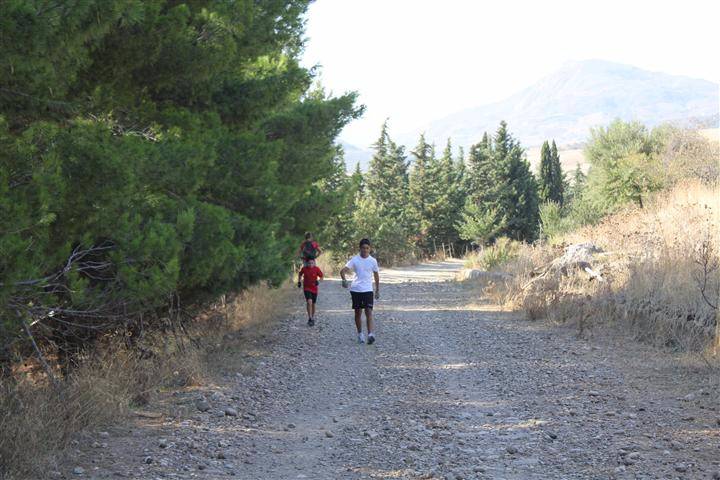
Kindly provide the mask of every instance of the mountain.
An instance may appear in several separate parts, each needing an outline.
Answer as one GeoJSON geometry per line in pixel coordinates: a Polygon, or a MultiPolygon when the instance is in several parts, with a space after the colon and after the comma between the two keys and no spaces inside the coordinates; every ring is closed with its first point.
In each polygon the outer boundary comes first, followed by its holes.
{"type": "Polygon", "coordinates": [[[478,141],[485,131],[494,132],[501,120],[505,120],[514,136],[526,147],[538,146],[546,139],[555,139],[559,146],[582,142],[587,139],[590,127],[609,124],[613,119],[637,120],[649,126],[668,121],[687,123],[696,120],[716,126],[719,114],[719,85],[709,81],[644,70],[636,67],[599,60],[566,62],[559,70],[506,99],[495,103],[463,110],[431,123],[420,129],[399,136],[400,143],[413,146],[421,132],[425,132],[427,140],[443,146],[449,136],[454,144],[468,146],[478,141]]]}
{"type": "Polygon", "coordinates": [[[343,148],[346,166],[346,170],[350,173],[354,172],[357,164],[360,163],[360,167],[363,172],[367,171],[373,154],[371,150],[361,148],[343,141],[339,142],[343,148]]]}

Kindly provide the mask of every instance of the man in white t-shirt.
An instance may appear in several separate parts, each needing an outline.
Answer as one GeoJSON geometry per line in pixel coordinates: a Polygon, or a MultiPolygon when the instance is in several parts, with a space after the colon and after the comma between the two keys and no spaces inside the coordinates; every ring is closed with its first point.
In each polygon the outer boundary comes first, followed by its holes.
{"type": "Polygon", "coordinates": [[[359,343],[365,343],[365,337],[362,330],[362,312],[365,312],[368,336],[367,343],[371,344],[375,342],[375,336],[373,330],[373,299],[379,300],[379,268],[376,259],[370,256],[371,245],[369,239],[361,239],[360,244],[360,253],[351,258],[340,272],[343,287],[348,288],[347,274],[354,271],[355,277],[350,286],[350,291],[352,299],[352,305],[359,343]],[[375,285],[374,294],[372,281],[374,276],[375,285]]]}

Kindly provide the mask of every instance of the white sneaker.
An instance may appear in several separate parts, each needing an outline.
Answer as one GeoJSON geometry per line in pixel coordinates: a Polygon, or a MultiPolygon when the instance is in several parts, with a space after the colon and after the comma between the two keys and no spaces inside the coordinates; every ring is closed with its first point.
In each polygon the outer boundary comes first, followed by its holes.
{"type": "Polygon", "coordinates": [[[360,332],[359,334],[358,332],[358,343],[365,343],[365,337],[364,333],[360,332]]]}
{"type": "Polygon", "coordinates": [[[373,333],[369,333],[367,339],[367,343],[369,344],[373,344],[375,341],[375,337],[373,333]]]}

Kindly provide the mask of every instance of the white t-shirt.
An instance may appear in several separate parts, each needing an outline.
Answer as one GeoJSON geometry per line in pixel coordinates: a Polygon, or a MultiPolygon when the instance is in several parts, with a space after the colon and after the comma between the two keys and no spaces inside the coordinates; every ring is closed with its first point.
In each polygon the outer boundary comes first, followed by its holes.
{"type": "Polygon", "coordinates": [[[376,259],[371,256],[364,258],[358,254],[350,259],[345,266],[355,272],[355,278],[352,282],[350,289],[351,292],[373,292],[373,272],[379,272],[379,268],[376,259]]]}

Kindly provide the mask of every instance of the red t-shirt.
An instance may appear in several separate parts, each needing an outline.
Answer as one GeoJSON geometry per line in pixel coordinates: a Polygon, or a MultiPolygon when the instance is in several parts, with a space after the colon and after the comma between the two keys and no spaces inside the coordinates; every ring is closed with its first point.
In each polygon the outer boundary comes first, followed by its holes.
{"type": "Polygon", "coordinates": [[[324,278],[323,274],[319,267],[315,266],[311,267],[305,266],[300,271],[300,273],[303,277],[303,289],[306,291],[317,294],[318,292],[318,287],[316,284],[317,278],[324,278]]]}

